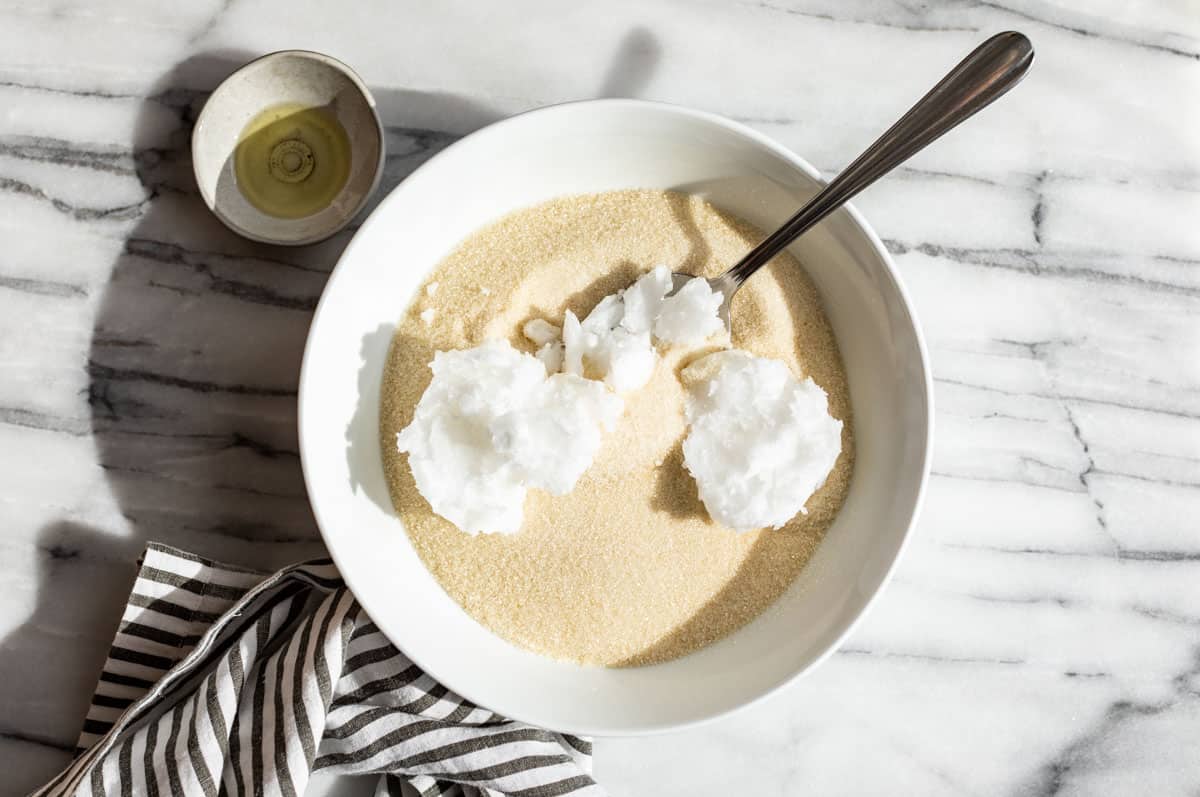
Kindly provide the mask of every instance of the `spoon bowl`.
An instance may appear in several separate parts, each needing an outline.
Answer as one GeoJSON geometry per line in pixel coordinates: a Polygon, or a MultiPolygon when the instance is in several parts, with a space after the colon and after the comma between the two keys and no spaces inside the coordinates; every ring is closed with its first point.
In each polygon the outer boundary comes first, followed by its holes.
{"type": "MultiPolygon", "coordinates": [[[[718,315],[727,331],[731,330],[731,306],[733,296],[740,284],[733,283],[727,272],[717,277],[704,279],[713,293],[722,295],[722,301],[718,309],[718,315]]],[[[674,295],[688,282],[696,278],[692,275],[678,272],[672,272],[672,286],[667,296],[674,295]]]]}

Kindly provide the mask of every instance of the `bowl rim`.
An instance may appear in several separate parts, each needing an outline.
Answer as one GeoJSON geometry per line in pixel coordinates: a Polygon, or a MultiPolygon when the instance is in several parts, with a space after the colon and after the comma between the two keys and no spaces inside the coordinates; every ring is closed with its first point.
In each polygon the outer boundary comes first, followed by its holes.
{"type": "MultiPolygon", "coordinates": [[[[860,611],[825,649],[804,666],[778,680],[746,701],[680,722],[646,722],[633,726],[578,726],[553,730],[587,736],[612,737],[640,737],[694,728],[756,705],[817,668],[840,648],[874,606],[889,582],[909,545],[922,510],[929,479],[934,430],[934,392],[928,350],[910,296],[885,245],[858,210],[848,203],[842,206],[882,262],[916,342],[925,408],[925,434],[920,450],[919,477],[915,496],[894,556],[879,581],[867,597],[860,611]]],[[[309,502],[325,545],[346,585],[369,615],[372,608],[355,593],[353,576],[344,570],[321,510],[311,498],[314,492],[307,460],[304,427],[305,386],[311,380],[310,356],[322,313],[334,282],[344,277],[346,264],[361,236],[376,219],[376,212],[407,187],[410,178],[445,157],[467,140],[488,134],[526,116],[550,115],[581,106],[607,107],[670,113],[718,126],[741,136],[781,158],[819,184],[827,183],[818,170],[804,159],[758,130],[715,113],[666,102],[621,98],[603,98],[557,103],[510,115],[467,134],[425,161],[389,192],[357,230],[334,266],[312,317],[301,364],[297,397],[297,428],[302,472],[309,502]]],[[[475,694],[441,678],[422,663],[420,654],[415,655],[393,642],[412,662],[456,694],[484,708],[492,708],[475,694]]],[[[509,719],[546,727],[538,718],[519,711],[503,711],[509,719]]]]}
{"type": "Polygon", "coordinates": [[[284,246],[303,246],[326,240],[345,228],[369,202],[379,185],[386,160],[386,135],[374,96],[359,75],[349,66],[335,57],[320,52],[303,49],[285,49],[264,54],[247,62],[226,77],[210,92],[193,126],[190,138],[190,151],[193,175],[200,195],[206,206],[224,225],[242,237],[261,243],[284,246]],[[197,155],[198,144],[206,117],[212,106],[212,101],[220,92],[250,69],[261,66],[263,62],[286,57],[297,57],[318,62],[339,72],[352,83],[370,110],[375,125],[379,146],[371,182],[358,203],[334,225],[306,237],[286,240],[261,235],[243,227],[222,211],[211,192],[206,190],[204,181],[200,179],[197,155]]]}

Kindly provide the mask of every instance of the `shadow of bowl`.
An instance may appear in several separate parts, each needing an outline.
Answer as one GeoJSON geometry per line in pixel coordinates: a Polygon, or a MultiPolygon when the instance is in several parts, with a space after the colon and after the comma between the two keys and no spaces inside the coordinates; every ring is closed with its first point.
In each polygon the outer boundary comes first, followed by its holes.
{"type": "MultiPolygon", "coordinates": [[[[134,134],[135,172],[149,196],[144,211],[128,232],[96,314],[87,365],[92,431],[100,464],[132,532],[126,544],[131,559],[150,538],[244,566],[271,568],[324,552],[303,487],[296,433],[296,396],[301,357],[311,317],[332,268],[357,226],[357,221],[324,242],[300,247],[279,247],[245,239],[221,224],[209,211],[195,184],[190,155],[190,131],[211,89],[253,56],[246,52],[220,51],[189,58],[163,77],[141,109],[134,134]]],[[[383,119],[440,120],[448,131],[392,123],[385,129],[387,152],[379,191],[368,207],[432,155],[496,115],[488,109],[454,96],[381,89],[374,92],[383,119]]]]}

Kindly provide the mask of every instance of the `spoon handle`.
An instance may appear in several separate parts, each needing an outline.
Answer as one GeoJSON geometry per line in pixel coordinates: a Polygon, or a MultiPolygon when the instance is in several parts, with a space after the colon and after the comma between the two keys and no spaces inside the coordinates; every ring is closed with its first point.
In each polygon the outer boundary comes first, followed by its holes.
{"type": "Polygon", "coordinates": [[[994,101],[1019,82],[1032,64],[1034,52],[1030,41],[1022,33],[1009,31],[989,38],[964,59],[898,121],[788,221],[751,251],[716,281],[730,280],[735,288],[804,232],[866,187],[951,129],[994,101]]]}

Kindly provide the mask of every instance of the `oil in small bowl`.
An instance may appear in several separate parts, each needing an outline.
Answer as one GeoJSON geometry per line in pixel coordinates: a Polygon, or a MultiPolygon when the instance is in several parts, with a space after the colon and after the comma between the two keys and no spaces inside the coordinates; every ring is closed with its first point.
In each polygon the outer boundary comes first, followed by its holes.
{"type": "Polygon", "coordinates": [[[287,103],[267,108],[252,119],[241,132],[234,156],[234,173],[238,188],[249,203],[267,215],[287,219],[303,218],[320,212],[331,204],[347,183],[351,164],[351,147],[348,135],[333,113],[326,109],[287,103]]]}

